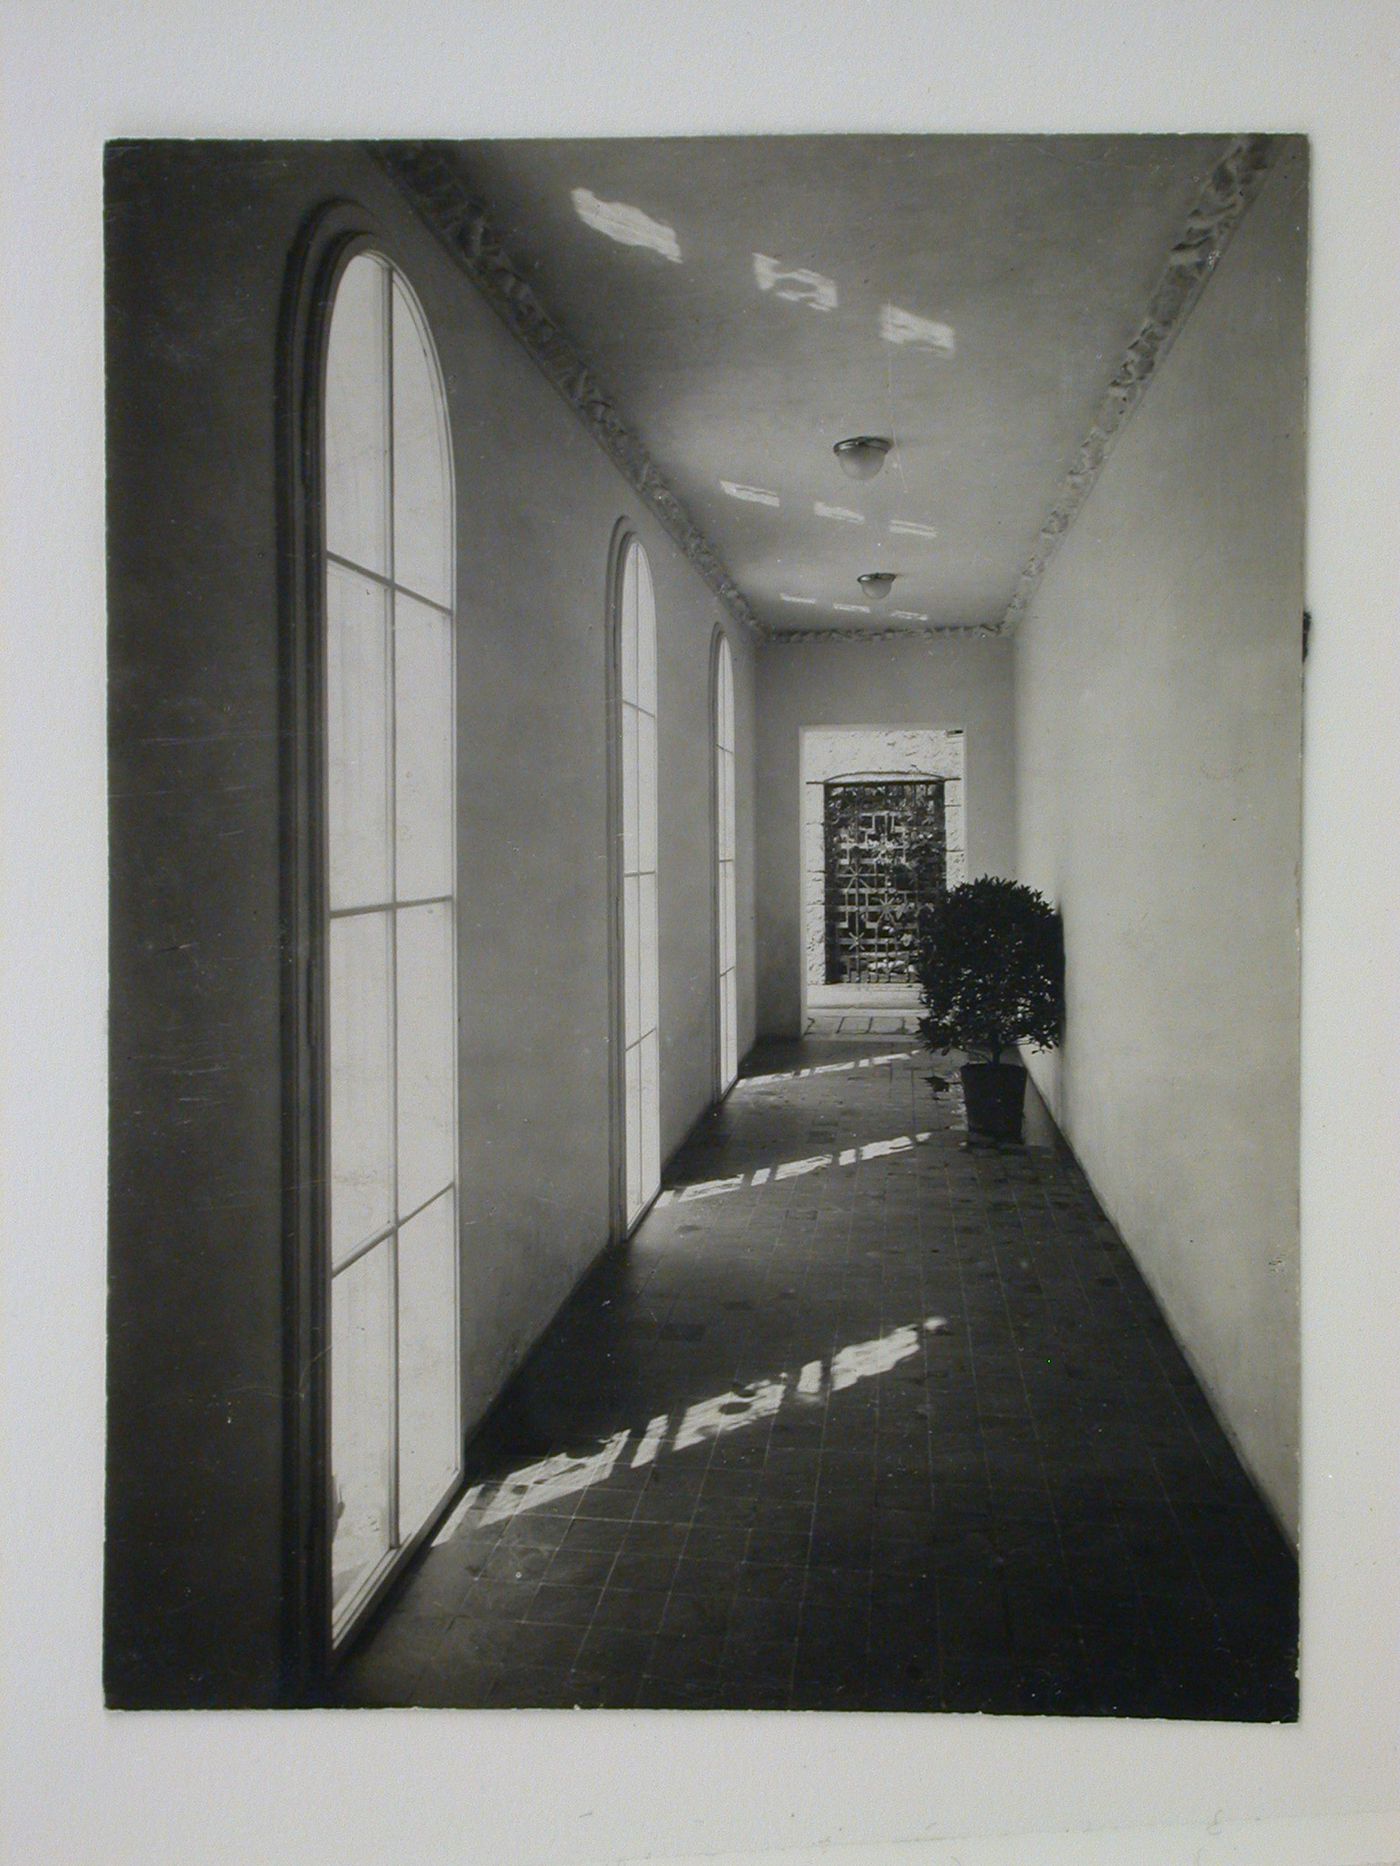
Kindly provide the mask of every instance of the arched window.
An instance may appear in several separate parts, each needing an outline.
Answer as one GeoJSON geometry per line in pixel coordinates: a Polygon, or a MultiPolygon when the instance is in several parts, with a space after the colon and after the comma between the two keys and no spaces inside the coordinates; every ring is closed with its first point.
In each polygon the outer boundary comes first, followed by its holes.
{"type": "Polygon", "coordinates": [[[735,796],[735,731],[732,656],[726,636],[718,636],[714,688],[714,730],[716,830],[716,929],[719,1092],[722,1097],[734,1083],[738,1070],[737,943],[737,910],[735,880],[736,815],[735,796]]]}
{"type": "Polygon", "coordinates": [[[660,1185],[660,1098],[658,1030],[657,771],[656,617],[652,578],[646,553],[634,538],[624,545],[618,589],[617,635],[621,790],[623,1104],[625,1224],[629,1231],[655,1197],[660,1185]]]}
{"type": "Polygon", "coordinates": [[[331,1611],[333,1640],[340,1641],[458,1482],[462,1463],[458,1322],[454,529],[447,409],[434,349],[422,312],[401,274],[379,253],[357,252],[336,284],[328,339],[324,396],[324,790],[328,1044],[331,1611]]]}

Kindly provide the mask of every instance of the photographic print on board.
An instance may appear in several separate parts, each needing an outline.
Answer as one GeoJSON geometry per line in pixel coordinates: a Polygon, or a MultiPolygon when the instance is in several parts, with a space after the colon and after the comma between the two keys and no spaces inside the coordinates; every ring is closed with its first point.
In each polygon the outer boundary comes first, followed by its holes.
{"type": "Polygon", "coordinates": [[[839,136],[433,143],[120,142],[106,151],[113,1053],[105,1678],[113,1707],[340,1704],[906,1710],[1271,1720],[1297,1716],[1297,972],[1307,171],[1302,137],[1227,135],[839,136]]]}

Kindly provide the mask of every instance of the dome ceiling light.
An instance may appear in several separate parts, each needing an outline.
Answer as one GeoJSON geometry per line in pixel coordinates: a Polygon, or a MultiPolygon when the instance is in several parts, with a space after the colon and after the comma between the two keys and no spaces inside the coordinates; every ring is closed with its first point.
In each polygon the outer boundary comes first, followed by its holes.
{"type": "Polygon", "coordinates": [[[890,595],[897,573],[885,572],[871,572],[859,575],[857,580],[863,592],[873,599],[882,600],[890,595]]]}
{"type": "Polygon", "coordinates": [[[852,479],[869,480],[878,475],[893,444],[889,438],[861,435],[837,441],[833,450],[844,472],[852,479]]]}

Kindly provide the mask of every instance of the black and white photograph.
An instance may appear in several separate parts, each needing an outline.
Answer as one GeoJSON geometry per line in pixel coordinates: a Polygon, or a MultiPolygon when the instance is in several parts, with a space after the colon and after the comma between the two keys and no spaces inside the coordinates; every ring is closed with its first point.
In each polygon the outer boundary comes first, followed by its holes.
{"type": "Polygon", "coordinates": [[[106,152],[112,1007],[106,1685],[114,1707],[292,1704],[975,1712],[1273,1721],[1297,1717],[1299,906],[1308,146],[1300,135],[836,136],[418,143],[112,142],[106,152]]]}
{"type": "Polygon", "coordinates": [[[309,0],[147,0],[121,16],[21,3],[7,64],[6,444],[4,1397],[8,1567],[3,1612],[5,1857],[78,1866],[373,1866],[403,1855],[504,1866],[887,1866],[1397,1866],[1395,1181],[1396,678],[1396,27],[1384,1],[1132,5],[718,0],[309,0]]]}

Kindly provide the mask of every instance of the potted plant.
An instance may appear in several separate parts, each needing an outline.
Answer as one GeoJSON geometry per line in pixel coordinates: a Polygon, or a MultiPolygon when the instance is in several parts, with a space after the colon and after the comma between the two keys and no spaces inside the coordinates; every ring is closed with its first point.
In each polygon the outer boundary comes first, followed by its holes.
{"type": "Polygon", "coordinates": [[[932,1050],[963,1050],[970,1060],[960,1069],[970,1133],[1015,1140],[1021,1139],[1026,1071],[1018,1062],[1002,1062],[1003,1052],[1020,1042],[1047,1049],[1058,1043],[1063,1015],[1063,936],[1060,915],[1041,894],[1024,884],[998,877],[981,877],[933,897],[920,908],[916,969],[925,1013],[918,1024],[921,1037],[932,1050]]]}

